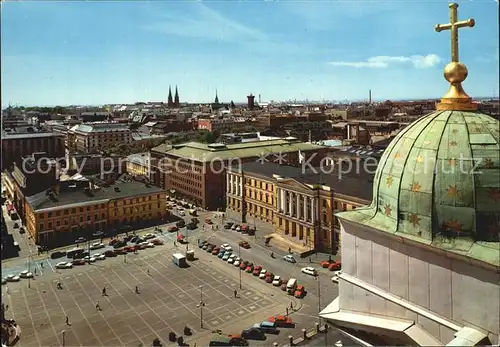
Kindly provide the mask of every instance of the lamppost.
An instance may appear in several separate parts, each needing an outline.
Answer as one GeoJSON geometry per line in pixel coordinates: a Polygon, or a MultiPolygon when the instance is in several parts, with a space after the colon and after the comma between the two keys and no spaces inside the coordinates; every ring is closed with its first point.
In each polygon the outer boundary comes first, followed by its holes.
{"type": "Polygon", "coordinates": [[[61,332],[62,336],[62,347],[65,347],[65,342],[66,342],[65,340],[66,330],[62,330],[61,332]]]}
{"type": "MultiPolygon", "coordinates": [[[[32,272],[31,271],[31,247],[30,250],[30,255],[28,257],[28,273],[32,272]]],[[[28,288],[32,288],[30,286],[31,278],[30,274],[28,274],[28,288]]]]}
{"type": "MultiPolygon", "coordinates": [[[[239,267],[238,265],[239,275],[239,288],[241,291],[242,287],[242,271],[239,267]]],[[[239,243],[238,245],[238,253],[241,260],[241,247],[239,243]]]]}
{"type": "Polygon", "coordinates": [[[200,307],[200,328],[204,329],[203,328],[203,308],[205,305],[205,303],[203,301],[203,285],[201,285],[199,286],[200,290],[200,302],[198,306],[200,307]]]}
{"type": "Polygon", "coordinates": [[[319,314],[321,310],[321,300],[320,283],[320,276],[318,273],[318,276],[316,278],[317,282],[317,286],[318,302],[318,316],[319,324],[321,324],[321,316],[320,318],[319,314]]]}

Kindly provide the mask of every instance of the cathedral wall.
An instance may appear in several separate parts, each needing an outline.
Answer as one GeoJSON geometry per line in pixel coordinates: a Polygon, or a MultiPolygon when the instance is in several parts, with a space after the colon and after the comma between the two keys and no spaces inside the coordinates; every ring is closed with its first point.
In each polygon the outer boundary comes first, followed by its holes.
{"type": "MultiPolygon", "coordinates": [[[[461,259],[450,258],[444,254],[439,254],[417,245],[402,243],[397,239],[366,228],[343,221],[341,238],[343,266],[342,272],[352,276],[361,281],[383,290],[460,326],[474,327],[493,338],[492,343],[498,343],[500,302],[500,276],[497,272],[473,265],[461,259]]],[[[453,339],[454,330],[433,320],[432,314],[422,315],[395,302],[390,301],[355,284],[341,280],[339,284],[340,302],[341,309],[397,318],[414,320],[445,344],[453,339]]]]}

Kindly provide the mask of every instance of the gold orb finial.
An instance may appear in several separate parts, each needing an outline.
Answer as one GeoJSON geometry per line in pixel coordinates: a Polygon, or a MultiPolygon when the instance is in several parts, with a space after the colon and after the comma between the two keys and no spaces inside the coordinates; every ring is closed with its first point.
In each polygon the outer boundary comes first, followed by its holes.
{"type": "Polygon", "coordinates": [[[468,71],[465,65],[459,62],[458,39],[458,29],[465,27],[475,27],[475,20],[471,18],[465,21],[457,21],[457,12],[458,4],[454,3],[449,3],[450,15],[450,23],[446,24],[438,24],[434,27],[436,32],[440,32],[444,30],[450,30],[451,34],[451,62],[447,64],[444,70],[444,78],[450,83],[450,87],[447,93],[437,105],[437,110],[473,110],[477,109],[477,104],[473,103],[471,98],[464,91],[461,84],[468,76],[468,71]]]}

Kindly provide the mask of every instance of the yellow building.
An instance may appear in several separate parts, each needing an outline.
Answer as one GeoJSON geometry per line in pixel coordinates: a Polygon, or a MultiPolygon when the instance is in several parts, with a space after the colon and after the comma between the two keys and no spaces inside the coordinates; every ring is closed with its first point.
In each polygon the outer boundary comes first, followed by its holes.
{"type": "Polygon", "coordinates": [[[113,234],[126,227],[145,227],[163,223],[168,215],[166,208],[166,195],[162,189],[141,182],[130,180],[124,181],[120,180],[111,185],[99,186],[91,182],[61,182],[52,189],[26,198],[26,229],[35,241],[42,245],[54,246],[71,243],[80,236],[88,238],[94,233],[101,231],[113,234]]]}
{"type": "Polygon", "coordinates": [[[227,214],[228,218],[251,223],[253,219],[267,224],[271,230],[291,242],[304,251],[313,250],[337,250],[339,243],[339,224],[333,214],[340,210],[351,210],[369,203],[371,196],[372,185],[369,180],[354,176],[339,178],[333,174],[324,175],[314,170],[305,171],[301,168],[279,165],[271,163],[244,163],[242,167],[229,169],[227,173],[227,214]]]}
{"type": "Polygon", "coordinates": [[[150,177],[150,153],[138,153],[136,154],[132,154],[127,157],[126,166],[126,172],[131,175],[136,176],[141,176],[150,177]]]}

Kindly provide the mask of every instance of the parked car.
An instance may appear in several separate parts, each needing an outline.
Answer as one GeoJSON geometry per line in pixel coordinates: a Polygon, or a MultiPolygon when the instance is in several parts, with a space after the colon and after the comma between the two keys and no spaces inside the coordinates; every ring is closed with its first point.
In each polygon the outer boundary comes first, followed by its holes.
{"type": "Polygon", "coordinates": [[[114,249],[115,247],[115,249],[124,247],[128,244],[125,241],[121,240],[120,240],[114,244],[113,247],[114,249]]]}
{"type": "Polygon", "coordinates": [[[267,271],[266,269],[261,269],[260,273],[259,274],[259,279],[265,279],[267,271]]]}
{"type": "Polygon", "coordinates": [[[85,265],[85,260],[83,259],[74,259],[72,262],[73,265],[78,265],[76,266],[85,265]]]}
{"type": "Polygon", "coordinates": [[[86,242],[86,238],[82,237],[80,237],[76,239],[74,243],[77,243],[75,244],[86,242]]]}
{"type": "Polygon", "coordinates": [[[283,255],[283,260],[284,260],[291,263],[296,263],[296,260],[292,255],[288,254],[284,256],[283,255]]]}
{"type": "Polygon", "coordinates": [[[127,253],[127,251],[123,248],[117,248],[119,249],[115,249],[114,252],[117,255],[122,255],[127,253]]]}
{"type": "Polygon", "coordinates": [[[255,328],[251,327],[253,328],[250,328],[243,330],[241,334],[245,339],[256,340],[266,340],[266,336],[264,332],[262,330],[255,328]]]}
{"type": "Polygon", "coordinates": [[[206,223],[210,225],[214,223],[213,222],[210,218],[206,218],[205,220],[205,224],[206,223]]]}
{"type": "Polygon", "coordinates": [[[264,280],[265,280],[266,283],[272,283],[274,279],[274,276],[272,275],[268,275],[270,276],[266,276],[264,280]]]}
{"type": "Polygon", "coordinates": [[[259,329],[265,333],[276,334],[280,333],[279,332],[279,328],[278,330],[274,322],[271,322],[265,321],[260,323],[254,324],[253,328],[259,329]]]}
{"type": "Polygon", "coordinates": [[[108,257],[116,257],[117,255],[115,251],[113,250],[106,250],[104,253],[105,256],[108,257]]]}
{"type": "Polygon", "coordinates": [[[225,252],[222,258],[223,261],[228,261],[228,260],[232,254],[231,252],[225,252]]]}
{"type": "Polygon", "coordinates": [[[84,261],[88,263],[92,263],[96,261],[96,258],[92,256],[85,256],[83,259],[84,261]]]}
{"type": "Polygon", "coordinates": [[[297,298],[303,298],[305,295],[305,290],[304,286],[300,285],[298,285],[295,291],[294,296],[297,298]]]}
{"type": "Polygon", "coordinates": [[[233,261],[235,261],[237,257],[236,254],[231,254],[227,260],[228,263],[231,264],[235,262],[233,261]]]}
{"type": "Polygon", "coordinates": [[[146,240],[155,238],[155,235],[151,233],[147,233],[143,236],[143,240],[144,239],[146,240]]]}
{"type": "Polygon", "coordinates": [[[56,252],[51,253],[51,259],[58,259],[66,256],[66,252],[58,251],[54,251],[56,252]]]}
{"type": "Polygon", "coordinates": [[[212,252],[213,250],[216,246],[212,244],[209,244],[206,250],[208,253],[212,252]]]}
{"type": "Polygon", "coordinates": [[[229,244],[225,243],[221,245],[220,248],[223,249],[227,251],[232,251],[232,248],[229,244]]]}
{"type": "Polygon", "coordinates": [[[266,320],[268,321],[275,324],[275,326],[280,327],[294,327],[294,322],[293,324],[292,318],[284,315],[278,315],[270,317],[266,320]]]}
{"type": "Polygon", "coordinates": [[[191,223],[196,224],[200,223],[199,222],[198,218],[194,217],[192,218],[191,219],[191,223]]]}
{"type": "Polygon", "coordinates": [[[219,247],[215,247],[212,252],[212,255],[218,255],[220,252],[221,251],[219,247]]]}
{"type": "Polygon", "coordinates": [[[175,232],[179,230],[178,226],[175,225],[173,226],[168,227],[167,231],[170,232],[175,232]]]}
{"type": "Polygon", "coordinates": [[[239,267],[241,263],[242,259],[240,257],[236,257],[234,260],[233,265],[237,267],[239,267]]]}
{"type": "Polygon", "coordinates": [[[272,285],[275,286],[280,286],[282,283],[282,278],[281,280],[280,276],[275,276],[272,282],[272,285]]]}
{"type": "Polygon", "coordinates": [[[91,244],[90,249],[94,250],[102,248],[106,247],[105,246],[104,244],[99,242],[96,242],[91,244]]]}
{"type": "Polygon", "coordinates": [[[120,241],[117,239],[113,239],[109,241],[108,245],[112,246],[118,242],[120,241]]]}
{"type": "Polygon", "coordinates": [[[224,229],[231,229],[231,228],[233,224],[232,222],[226,222],[224,225],[224,229]]]}
{"type": "Polygon", "coordinates": [[[233,224],[231,228],[232,230],[236,230],[237,227],[239,227],[239,224],[233,224]]]}
{"type": "Polygon", "coordinates": [[[129,252],[134,252],[138,249],[134,246],[125,246],[124,249],[125,251],[131,253],[129,252]]]}
{"type": "Polygon", "coordinates": [[[150,242],[154,244],[152,245],[159,246],[157,245],[162,245],[165,243],[162,240],[158,239],[154,239],[150,242]]]}
{"type": "Polygon", "coordinates": [[[324,268],[328,268],[328,266],[332,263],[329,261],[321,261],[320,264],[321,267],[324,268]]]}
{"type": "Polygon", "coordinates": [[[180,220],[176,222],[177,229],[178,228],[183,228],[185,225],[186,224],[184,220],[180,220]]]}
{"type": "Polygon", "coordinates": [[[246,241],[241,241],[240,243],[239,241],[239,246],[245,249],[247,249],[251,248],[251,245],[246,241]]]}
{"type": "Polygon", "coordinates": [[[16,275],[8,275],[6,278],[7,282],[16,282],[20,281],[20,276],[16,275]]]}
{"type": "Polygon", "coordinates": [[[317,276],[318,274],[316,270],[312,267],[305,267],[301,269],[301,272],[305,274],[313,276],[317,276]]]}
{"type": "Polygon", "coordinates": [[[72,266],[74,265],[70,262],[60,262],[55,265],[56,269],[66,269],[74,267],[72,266]]]}
{"type": "Polygon", "coordinates": [[[190,222],[190,224],[189,222],[186,226],[186,228],[189,230],[195,230],[196,228],[197,227],[195,223],[190,222]]]}
{"type": "Polygon", "coordinates": [[[328,270],[330,271],[334,271],[341,270],[341,263],[336,261],[337,262],[332,263],[328,266],[328,270]]]}
{"type": "Polygon", "coordinates": [[[255,266],[252,273],[255,276],[259,276],[262,269],[262,267],[260,266],[255,266]]]}
{"type": "Polygon", "coordinates": [[[239,266],[240,268],[240,270],[244,270],[249,266],[250,262],[248,261],[244,261],[242,262],[241,262],[239,266]]]}

